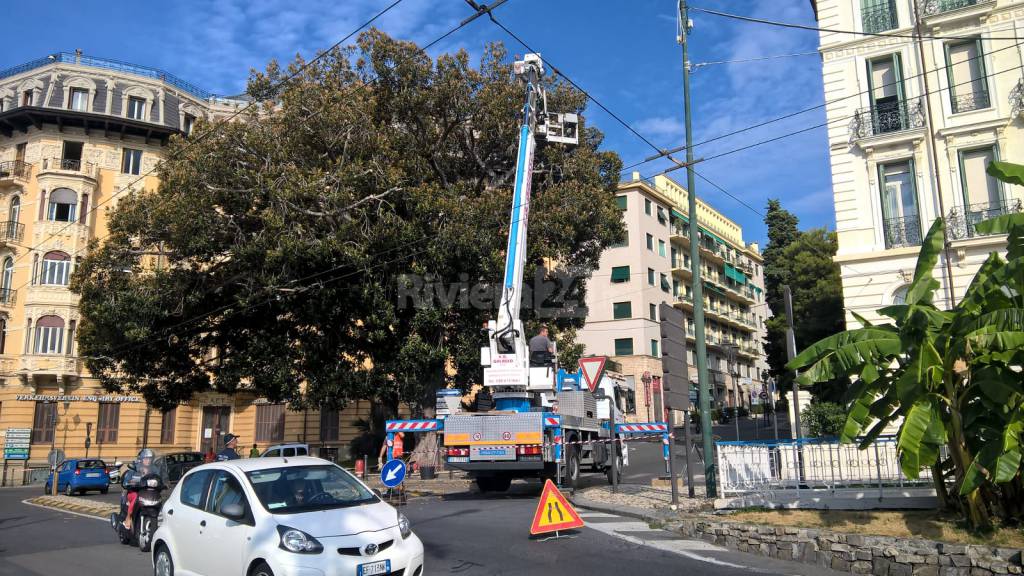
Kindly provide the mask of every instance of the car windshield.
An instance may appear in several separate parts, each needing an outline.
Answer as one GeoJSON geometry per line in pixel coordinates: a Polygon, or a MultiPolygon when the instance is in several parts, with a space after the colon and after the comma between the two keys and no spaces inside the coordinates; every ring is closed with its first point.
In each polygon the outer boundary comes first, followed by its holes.
{"type": "Polygon", "coordinates": [[[274,514],[284,514],[355,506],[377,502],[378,498],[349,473],[334,465],[312,465],[284,467],[251,471],[246,474],[264,508],[274,514]]]}
{"type": "Polygon", "coordinates": [[[77,460],[77,468],[80,469],[101,468],[105,468],[105,463],[101,460],[97,460],[92,459],[88,460],[77,460]]]}

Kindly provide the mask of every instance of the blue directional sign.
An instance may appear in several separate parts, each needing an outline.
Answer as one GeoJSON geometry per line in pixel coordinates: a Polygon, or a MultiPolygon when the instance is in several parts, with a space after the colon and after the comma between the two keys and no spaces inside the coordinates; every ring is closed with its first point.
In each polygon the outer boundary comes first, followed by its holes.
{"type": "Polygon", "coordinates": [[[404,480],[407,470],[407,465],[402,459],[392,459],[385,464],[381,469],[380,474],[382,483],[389,488],[394,488],[401,484],[404,480]]]}

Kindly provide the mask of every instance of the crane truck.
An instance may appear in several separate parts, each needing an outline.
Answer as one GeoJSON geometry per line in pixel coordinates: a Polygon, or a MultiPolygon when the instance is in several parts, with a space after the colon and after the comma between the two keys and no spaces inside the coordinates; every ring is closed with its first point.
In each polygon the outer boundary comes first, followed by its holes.
{"type": "Polygon", "coordinates": [[[614,380],[603,375],[560,369],[556,352],[531,354],[520,315],[534,156],[537,142],[578,145],[579,118],[576,114],[548,112],[543,84],[544,66],[540,54],[528,54],[514,63],[513,71],[525,88],[525,101],[522,111],[503,284],[497,317],[486,325],[487,346],[482,347],[483,384],[493,399],[493,406],[484,411],[453,413],[436,420],[395,420],[386,422],[389,446],[395,432],[443,432],[443,454],[447,467],[468,472],[482,492],[507,490],[514,478],[550,478],[574,488],[584,466],[607,474],[609,481],[615,480],[628,460],[619,437],[633,432],[668,433],[664,423],[623,425],[614,380]]]}

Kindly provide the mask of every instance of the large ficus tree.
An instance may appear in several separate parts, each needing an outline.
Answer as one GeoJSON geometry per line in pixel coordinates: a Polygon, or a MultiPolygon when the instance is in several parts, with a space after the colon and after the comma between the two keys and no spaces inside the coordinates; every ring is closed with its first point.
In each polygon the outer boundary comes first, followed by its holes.
{"type": "Polygon", "coordinates": [[[850,442],[858,439],[863,449],[870,445],[891,423],[899,422],[898,445],[902,470],[910,478],[918,478],[921,468],[932,467],[940,497],[948,505],[960,508],[974,527],[987,526],[993,513],[1006,519],[1019,518],[1024,504],[1021,477],[1021,447],[1024,424],[1024,218],[1022,214],[1010,214],[974,225],[980,233],[1007,233],[1008,245],[1006,259],[994,252],[981,267],[963,296],[952,310],[939,310],[932,301],[939,284],[932,274],[943,247],[944,220],[937,219],[924,240],[905,304],[889,306],[878,311],[893,322],[856,328],[821,340],[803,351],[787,367],[804,371],[799,378],[803,384],[827,381],[843,375],[856,379],[848,394],[848,416],[841,440],[850,442]],[[943,478],[950,469],[955,492],[947,495],[943,478]],[[939,458],[948,451],[948,459],[939,458]]]}
{"type": "MultiPolygon", "coordinates": [[[[200,124],[189,139],[172,140],[160,169],[160,187],[123,198],[110,216],[110,236],[83,260],[72,285],[81,296],[80,349],[90,371],[110,389],[141,391],[152,405],[168,406],[206,390],[231,392],[241,389],[296,404],[340,406],[353,397],[429,406],[437,386],[478,383],[482,323],[494,315],[494,298],[466,298],[467,291],[500,285],[508,226],[518,126],[524,92],[501,45],[488,46],[477,70],[463,51],[433,60],[416,47],[374,30],[362,34],[356,46],[331,51],[300,72],[301,59],[284,71],[273,64],[250,80],[249,93],[267,102],[219,128],[200,124]]],[[[622,239],[621,217],[613,199],[621,163],[616,153],[599,151],[603,135],[592,127],[581,130],[579,146],[547,145],[539,148],[534,172],[527,274],[532,278],[544,258],[582,278],[596,268],[602,249],[622,239]]],[[[582,113],[585,95],[549,79],[547,104],[551,110],[582,113]]],[[[583,317],[551,319],[555,332],[570,336],[583,317]]]]}

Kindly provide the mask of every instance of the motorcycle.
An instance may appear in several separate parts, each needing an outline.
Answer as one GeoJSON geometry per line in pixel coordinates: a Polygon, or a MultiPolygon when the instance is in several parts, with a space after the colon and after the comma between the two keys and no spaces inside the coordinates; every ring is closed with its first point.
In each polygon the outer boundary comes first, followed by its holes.
{"type": "MultiPolygon", "coordinates": [[[[110,514],[110,524],[118,535],[120,543],[127,545],[137,545],[142,552],[149,552],[152,542],[152,537],[158,526],[158,516],[162,505],[161,492],[167,488],[160,475],[154,471],[143,475],[137,474],[126,474],[122,485],[124,489],[122,495],[119,513],[110,514]],[[132,515],[131,530],[124,528],[123,522],[127,514],[129,492],[136,492],[136,502],[132,515]]],[[[129,470],[135,471],[134,464],[129,464],[129,470]]]]}
{"type": "Polygon", "coordinates": [[[120,483],[121,477],[121,468],[124,463],[118,460],[111,465],[107,466],[107,474],[112,484],[120,483]]]}

